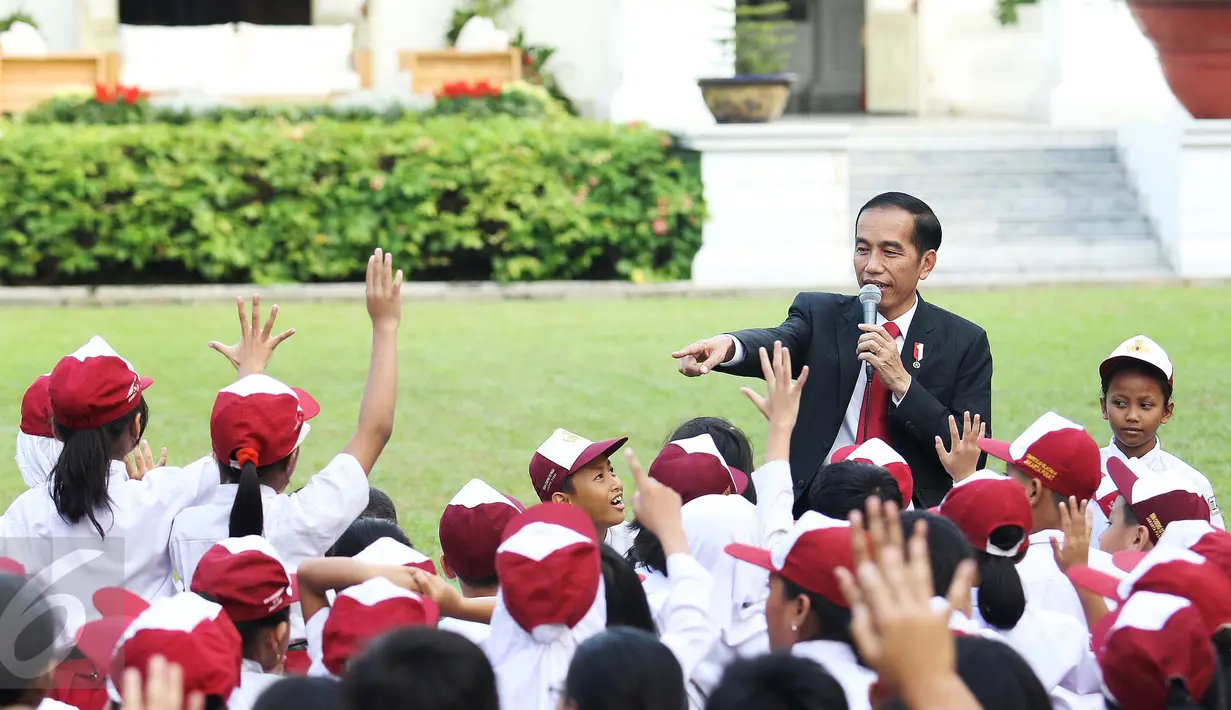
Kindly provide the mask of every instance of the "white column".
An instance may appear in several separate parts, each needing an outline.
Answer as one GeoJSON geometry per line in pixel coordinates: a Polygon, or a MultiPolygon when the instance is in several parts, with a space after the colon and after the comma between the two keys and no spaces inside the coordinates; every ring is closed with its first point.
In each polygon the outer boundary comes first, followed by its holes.
{"type": "Polygon", "coordinates": [[[1071,127],[1104,127],[1126,122],[1164,120],[1178,105],[1162,75],[1156,52],[1137,26],[1126,4],[1120,0],[1042,0],[1045,17],[1045,38],[1052,52],[1052,71],[1056,82],[1051,93],[1048,117],[1052,125],[1071,127]]]}
{"type": "Polygon", "coordinates": [[[733,23],[733,15],[722,6],[733,6],[734,0],[614,0],[612,60],[617,69],[617,85],[608,101],[597,102],[607,106],[607,118],[616,122],[643,121],[655,127],[677,131],[715,124],[706,107],[695,81],[703,75],[729,76],[717,39],[723,35],[722,22],[733,23]]]}
{"type": "Polygon", "coordinates": [[[682,134],[684,144],[701,152],[704,193],[710,216],[703,229],[703,244],[693,263],[692,283],[706,287],[810,287],[849,284],[852,274],[853,237],[850,210],[848,143],[849,124],[788,122],[771,124],[714,126],[682,134]]]}
{"type": "Polygon", "coordinates": [[[1231,120],[1200,120],[1189,123],[1183,131],[1179,164],[1180,172],[1175,190],[1178,201],[1178,237],[1173,249],[1173,265],[1182,278],[1231,278],[1231,222],[1227,218],[1226,196],[1231,189],[1231,174],[1227,167],[1231,162],[1231,120]]]}

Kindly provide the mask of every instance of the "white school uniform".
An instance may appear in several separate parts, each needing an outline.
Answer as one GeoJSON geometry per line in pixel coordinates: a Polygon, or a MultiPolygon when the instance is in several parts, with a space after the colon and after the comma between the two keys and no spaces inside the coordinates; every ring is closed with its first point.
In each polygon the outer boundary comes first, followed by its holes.
{"type": "MultiPolygon", "coordinates": [[[[1085,615],[1076,590],[1072,583],[1056,564],[1050,540],[1055,538],[1063,541],[1063,533],[1057,530],[1043,530],[1029,536],[1029,547],[1025,557],[1017,566],[1028,605],[1040,610],[1047,610],[1063,614],[1080,622],[1083,628],[1087,628],[1085,615]]],[[[1088,566],[1122,579],[1126,574],[1114,565],[1110,554],[1096,549],[1090,549],[1088,566]]],[[[1115,607],[1115,600],[1108,600],[1110,609],[1115,607]]]]}
{"type": "MultiPolygon", "coordinates": [[[[1212,486],[1208,479],[1181,459],[1163,450],[1160,439],[1156,438],[1154,448],[1138,459],[1154,472],[1180,475],[1206,498],[1210,511],[1210,523],[1220,529],[1225,529],[1225,524],[1212,486]]],[[[1108,446],[1101,449],[1103,470],[1103,482],[1099,489],[1116,490],[1106,471],[1106,465],[1109,458],[1117,458],[1127,461],[1132,457],[1125,456],[1116,445],[1113,439],[1108,446]]],[[[1091,546],[1097,549],[1100,535],[1111,524],[1099,506],[1094,505],[1093,524],[1091,531],[1091,546]]]]}
{"type": "Polygon", "coordinates": [[[625,556],[631,547],[636,536],[631,526],[630,522],[627,521],[616,526],[609,528],[604,538],[603,542],[615,550],[621,557],[625,556]]]}
{"type": "Polygon", "coordinates": [[[859,664],[853,649],[848,644],[834,641],[806,641],[794,644],[791,649],[791,655],[807,658],[821,665],[841,686],[846,696],[849,710],[871,710],[870,691],[871,686],[877,679],[877,673],[859,664]]]}
{"type": "MultiPolygon", "coordinates": [[[[310,478],[303,489],[294,494],[278,493],[268,486],[261,485],[264,517],[264,537],[270,541],[288,569],[295,570],[304,559],[322,556],[367,506],[369,494],[367,475],[357,460],[349,454],[340,453],[318,473],[310,478]]],[[[176,517],[171,536],[171,555],[177,572],[187,589],[201,557],[216,543],[229,537],[229,520],[239,484],[223,484],[218,486],[211,499],[182,511],[176,517]]],[[[217,469],[217,464],[210,458],[210,465],[217,469]]]]}
{"type": "MultiPolygon", "coordinates": [[[[29,570],[44,570],[43,574],[54,579],[46,593],[61,593],[78,600],[89,600],[100,587],[121,586],[148,601],[175,594],[169,545],[173,519],[180,511],[209,499],[219,487],[219,475],[209,459],[202,459],[182,468],[162,467],[151,470],[139,481],[113,468],[109,475],[107,488],[112,510],[95,511],[106,536],[102,540],[88,517],[71,524],[59,515],[46,484],[26,491],[12,503],[3,517],[2,553],[22,563],[29,570]]],[[[83,617],[70,612],[60,640],[71,644],[80,625],[100,617],[92,604],[82,603],[83,617]]]]}
{"type": "Polygon", "coordinates": [[[241,665],[241,681],[239,686],[234,689],[227,702],[227,710],[251,710],[259,697],[267,688],[283,678],[281,675],[266,672],[257,661],[244,658],[241,665]]]}
{"type": "Polygon", "coordinates": [[[449,631],[463,636],[477,645],[481,645],[490,634],[490,626],[486,624],[447,617],[441,617],[438,623],[438,628],[445,631],[449,631]]]}

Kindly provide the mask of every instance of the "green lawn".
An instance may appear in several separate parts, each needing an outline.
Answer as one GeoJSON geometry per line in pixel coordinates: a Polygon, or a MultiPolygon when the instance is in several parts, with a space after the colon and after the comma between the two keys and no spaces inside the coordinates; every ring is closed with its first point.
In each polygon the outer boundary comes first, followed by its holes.
{"type": "MultiPolygon", "coordinates": [[[[776,324],[785,313],[789,299],[695,300],[658,299],[602,302],[408,303],[401,332],[400,396],[395,435],[371,478],[396,500],[403,525],[417,546],[436,553],[436,523],[442,507],[466,480],[477,476],[529,503],[534,499],[525,467],[534,448],[558,425],[592,438],[628,435],[647,465],[674,424],[696,415],[727,416],[750,433],[759,452],[765,435],[760,416],[738,391],[741,380],[718,375],[689,381],[678,374],[668,353],[698,337],[742,327],[776,324]]],[[[1102,445],[1109,435],[1098,408],[1098,362],[1123,339],[1143,331],[1166,346],[1177,366],[1177,414],[1163,432],[1165,446],[1208,475],[1224,497],[1231,489],[1231,469],[1223,452],[1231,429],[1231,408],[1222,397],[1231,387],[1227,334],[1231,329],[1231,289],[1083,289],[937,293],[935,302],[983,325],[989,331],[995,359],[994,416],[998,435],[1008,438],[1049,408],[1089,426],[1102,445]]],[[[209,452],[208,416],[216,391],[231,381],[233,368],[205,345],[210,339],[233,340],[236,330],[234,306],[0,310],[5,347],[0,348],[0,401],[11,403],[0,434],[15,435],[20,397],[30,381],[97,332],[157,382],[147,394],[151,409],[150,444],[169,447],[173,464],[186,462],[209,452]]],[[[339,451],[353,429],[369,358],[369,322],[362,303],[287,305],[278,324],[299,331],[276,355],[269,373],[313,393],[323,406],[299,463],[304,477],[339,451]]],[[[11,462],[0,480],[0,500],[9,501],[24,485],[11,462]]]]}

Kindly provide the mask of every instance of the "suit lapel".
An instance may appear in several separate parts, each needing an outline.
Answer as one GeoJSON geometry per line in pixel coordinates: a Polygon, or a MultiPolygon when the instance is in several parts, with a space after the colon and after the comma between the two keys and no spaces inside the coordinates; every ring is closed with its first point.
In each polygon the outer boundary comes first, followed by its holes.
{"type": "Polygon", "coordinates": [[[931,348],[931,335],[937,325],[933,312],[934,308],[919,296],[918,306],[910,327],[906,334],[902,351],[902,361],[908,372],[912,377],[918,377],[927,362],[927,356],[934,351],[931,348]],[[918,361],[915,356],[917,344],[922,344],[924,357],[918,361]],[[913,365],[919,361],[919,368],[913,365]]]}
{"type": "Polygon", "coordinates": [[[857,328],[863,317],[862,306],[857,299],[853,299],[843,313],[843,320],[835,322],[835,342],[838,348],[839,374],[840,380],[835,390],[838,394],[837,411],[845,412],[854,391],[857,374],[862,363],[857,359],[856,352],[858,340],[862,332],[857,328]]]}

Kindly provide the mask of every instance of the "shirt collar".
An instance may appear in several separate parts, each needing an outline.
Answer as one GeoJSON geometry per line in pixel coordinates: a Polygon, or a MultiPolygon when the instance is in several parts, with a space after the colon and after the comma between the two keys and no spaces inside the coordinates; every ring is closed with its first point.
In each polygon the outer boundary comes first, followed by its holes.
{"type": "Polygon", "coordinates": [[[1047,544],[1050,548],[1050,541],[1053,539],[1063,540],[1064,536],[1062,531],[1053,529],[1047,529],[1029,535],[1029,545],[1032,546],[1038,544],[1047,544]]]}
{"type": "Polygon", "coordinates": [[[246,658],[243,658],[241,665],[241,671],[262,674],[266,673],[264,669],[258,661],[246,658]]]}
{"type": "MultiPolygon", "coordinates": [[[[898,327],[901,333],[900,337],[905,338],[908,333],[919,304],[919,298],[916,293],[916,298],[914,303],[908,311],[893,321],[898,327]]],[[[882,326],[889,321],[883,315],[877,312],[877,324],[882,326]]]]}
{"type": "Polygon", "coordinates": [[[833,663],[848,664],[856,667],[859,663],[853,649],[846,643],[824,640],[813,640],[795,643],[791,650],[792,655],[808,658],[828,667],[828,664],[833,663]]]}
{"type": "MultiPolygon", "coordinates": [[[[1160,438],[1156,436],[1154,446],[1144,455],[1138,459],[1149,464],[1161,454],[1162,450],[1160,438]]],[[[1108,448],[1110,455],[1116,458],[1127,461],[1131,459],[1123,453],[1116,444],[1114,436],[1110,440],[1108,448]]]]}

